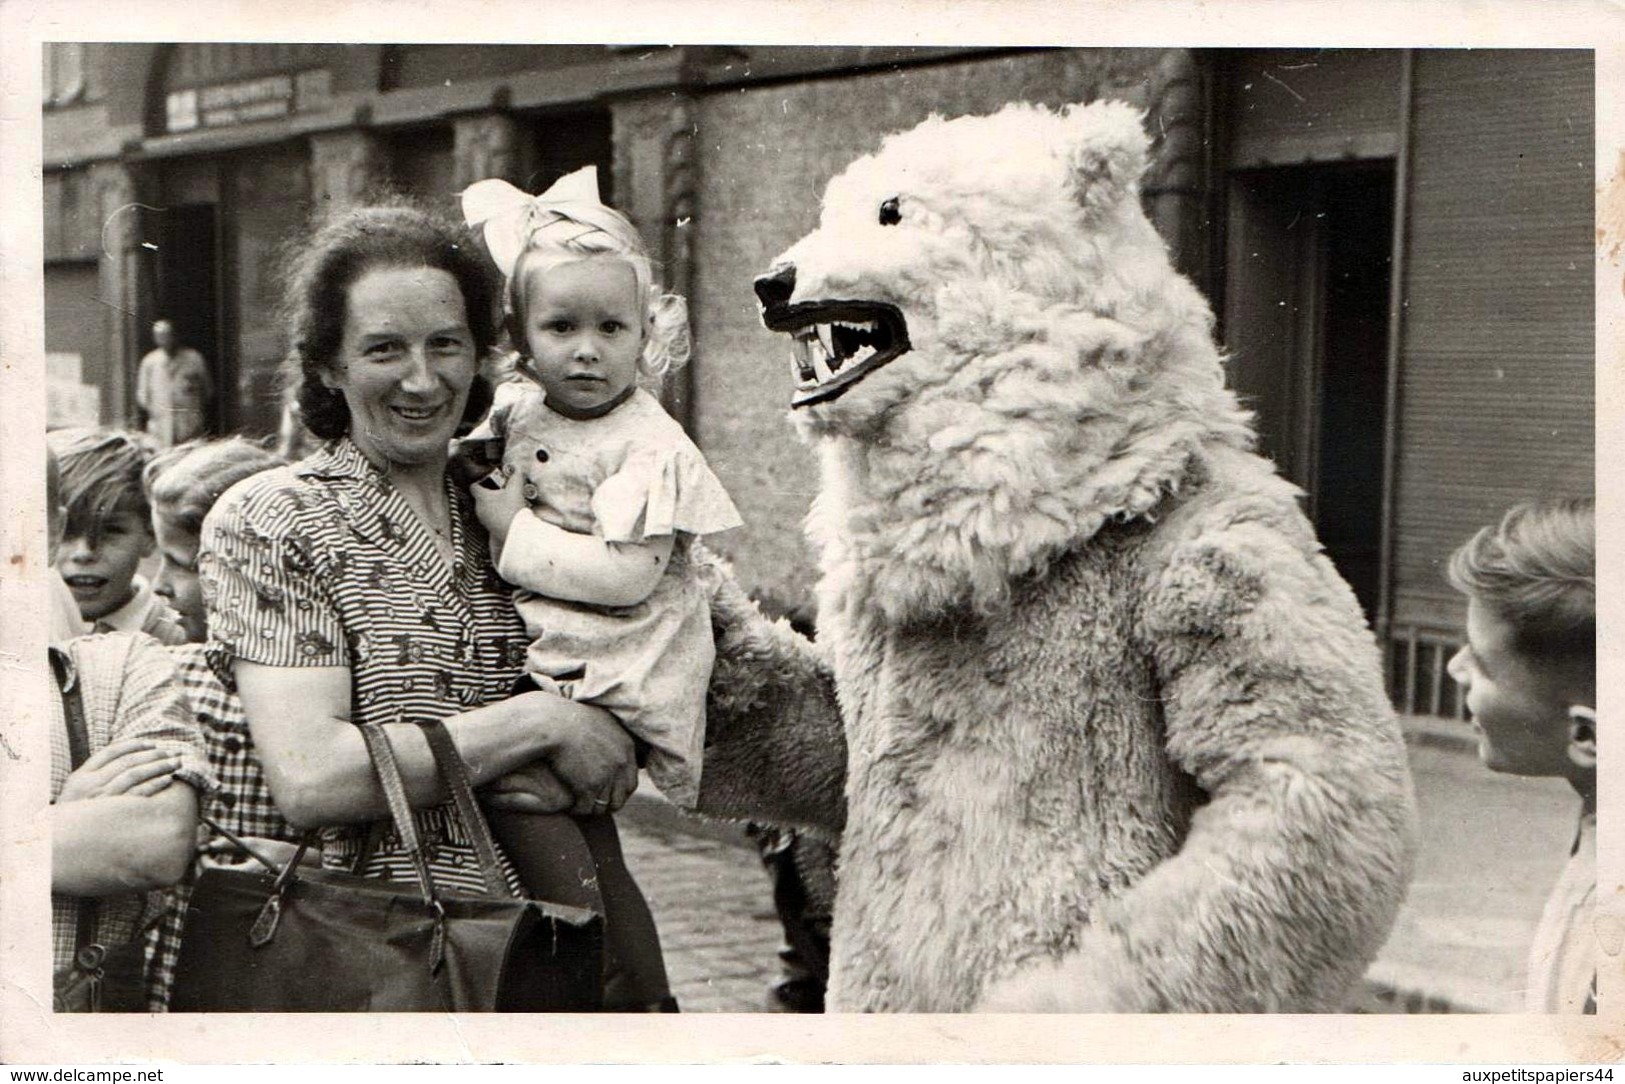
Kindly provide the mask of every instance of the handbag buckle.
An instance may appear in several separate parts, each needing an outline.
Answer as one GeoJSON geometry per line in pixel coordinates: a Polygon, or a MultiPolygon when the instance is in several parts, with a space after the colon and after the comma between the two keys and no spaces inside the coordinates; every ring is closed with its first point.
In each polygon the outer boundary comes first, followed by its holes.
{"type": "Polygon", "coordinates": [[[429,901],[434,913],[430,960],[430,975],[437,975],[444,963],[446,913],[440,900],[436,898],[429,901]]]}
{"type": "Polygon", "coordinates": [[[280,920],[281,894],[277,893],[270,896],[262,907],[249,931],[249,942],[255,948],[261,948],[272,940],[280,920]]]}

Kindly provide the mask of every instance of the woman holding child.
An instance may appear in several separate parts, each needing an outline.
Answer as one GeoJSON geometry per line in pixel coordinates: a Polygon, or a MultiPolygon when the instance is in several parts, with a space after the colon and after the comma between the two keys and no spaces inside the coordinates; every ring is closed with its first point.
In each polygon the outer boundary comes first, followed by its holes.
{"type": "MultiPolygon", "coordinates": [[[[494,286],[469,235],[408,206],[378,206],[346,212],[321,227],[297,258],[292,282],[293,350],[302,418],[325,447],[295,465],[259,473],[226,493],[204,524],[198,565],[211,635],[236,686],[276,804],[293,826],[322,828],[323,864],[410,883],[415,875],[395,831],[369,831],[388,811],[356,722],[380,722],[392,740],[437,885],[481,892],[485,885],[472,843],[442,786],[417,719],[441,718],[489,807],[529,813],[603,815],[621,807],[637,784],[635,741],[608,711],[536,687],[516,692],[529,641],[506,584],[497,577],[472,496],[448,474],[448,443],[487,412],[493,392],[479,368],[497,339],[494,286]]],[[[657,1011],[673,1009],[655,942],[655,965],[606,995],[606,1009],[657,1011]]],[[[498,856],[511,891],[535,892],[537,856],[505,853],[498,856]]],[[[648,910],[626,877],[645,921],[648,910]]],[[[613,943],[614,912],[605,927],[613,943]]]]}

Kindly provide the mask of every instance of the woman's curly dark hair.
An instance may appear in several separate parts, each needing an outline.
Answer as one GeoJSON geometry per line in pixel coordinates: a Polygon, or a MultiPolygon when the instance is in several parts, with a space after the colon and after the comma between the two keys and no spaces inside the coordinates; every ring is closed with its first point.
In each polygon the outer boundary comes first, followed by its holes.
{"type": "MultiPolygon", "coordinates": [[[[295,389],[302,422],[318,439],[331,440],[348,434],[351,414],[341,392],[326,386],[320,377],[331,368],[342,343],[348,288],[368,271],[383,267],[426,267],[447,271],[459,284],[477,356],[483,362],[497,341],[496,281],[476,242],[465,229],[398,197],[335,213],[289,250],[287,261],[287,323],[291,336],[290,353],[285,365],[286,379],[295,389]]],[[[477,422],[492,405],[492,386],[482,373],[473,381],[462,421],[464,430],[477,422]]]]}

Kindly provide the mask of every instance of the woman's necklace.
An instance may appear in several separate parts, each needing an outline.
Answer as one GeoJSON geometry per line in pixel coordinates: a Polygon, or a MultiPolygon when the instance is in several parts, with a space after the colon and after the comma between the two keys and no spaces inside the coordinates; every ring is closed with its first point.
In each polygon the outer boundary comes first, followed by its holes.
{"type": "Polygon", "coordinates": [[[415,487],[402,487],[397,480],[392,485],[416,515],[420,523],[427,527],[433,536],[436,549],[448,566],[454,562],[455,554],[451,532],[452,500],[445,490],[443,480],[440,492],[442,502],[436,502],[432,493],[419,493],[415,487]],[[437,503],[443,504],[441,508],[436,508],[437,503]]]}
{"type": "Polygon", "coordinates": [[[447,527],[443,527],[437,524],[431,522],[429,525],[431,530],[444,546],[449,548],[450,544],[449,529],[449,522],[447,527]]]}
{"type": "Polygon", "coordinates": [[[420,518],[428,526],[435,538],[436,547],[442,558],[448,565],[453,562],[454,552],[450,531],[450,522],[451,508],[448,500],[444,516],[424,516],[420,514],[420,518]],[[445,527],[439,524],[443,520],[445,527]]]}

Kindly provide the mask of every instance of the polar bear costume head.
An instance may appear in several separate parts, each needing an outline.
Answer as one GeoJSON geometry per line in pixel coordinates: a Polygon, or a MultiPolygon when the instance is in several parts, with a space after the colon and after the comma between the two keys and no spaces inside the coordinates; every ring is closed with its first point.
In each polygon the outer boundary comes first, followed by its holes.
{"type": "Polygon", "coordinates": [[[1150,513],[1203,442],[1249,445],[1247,417],[1226,389],[1209,307],[1192,284],[1176,272],[1137,195],[1150,150],[1139,112],[1122,103],[1092,103],[1055,111],[1017,103],[989,116],[928,120],[855,162],[827,186],[819,227],[781,255],[755,285],[767,327],[792,336],[793,415],[803,436],[820,447],[823,479],[809,529],[823,550],[827,603],[857,594],[895,621],[929,619],[954,606],[990,611],[1007,604],[1010,584],[1091,538],[1105,521],[1150,513]]]}

